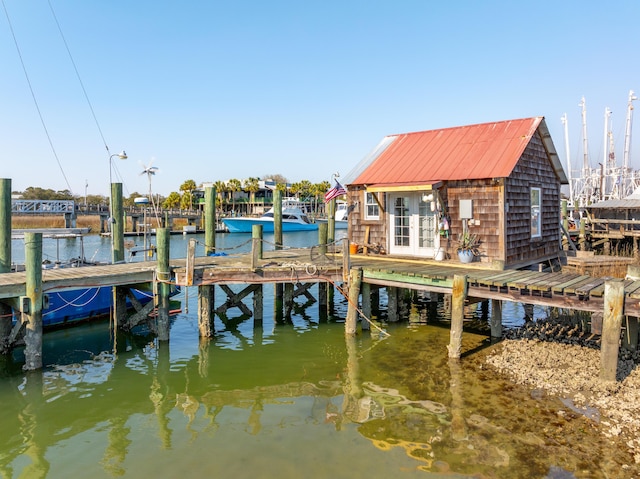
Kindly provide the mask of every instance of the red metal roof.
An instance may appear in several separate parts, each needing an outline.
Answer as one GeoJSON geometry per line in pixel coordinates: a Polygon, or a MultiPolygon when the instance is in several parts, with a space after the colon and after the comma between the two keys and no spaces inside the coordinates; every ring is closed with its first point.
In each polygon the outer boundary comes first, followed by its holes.
{"type": "Polygon", "coordinates": [[[543,124],[544,133],[548,134],[543,117],[529,118],[394,135],[384,138],[389,145],[369,159],[369,163],[350,184],[371,185],[427,184],[440,181],[505,177],[509,176],[538,127],[543,124]]]}

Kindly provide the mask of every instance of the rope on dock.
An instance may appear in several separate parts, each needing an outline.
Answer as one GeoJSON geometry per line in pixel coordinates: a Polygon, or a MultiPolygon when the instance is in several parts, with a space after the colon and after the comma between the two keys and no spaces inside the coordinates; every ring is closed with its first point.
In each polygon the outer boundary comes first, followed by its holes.
{"type": "Polygon", "coordinates": [[[350,300],[348,295],[342,287],[333,281],[327,278],[327,282],[331,283],[343,296],[347,301],[348,303],[352,305],[362,318],[368,322],[370,326],[372,326],[376,329],[382,334],[386,335],[388,337],[392,336],[389,333],[380,327],[372,320],[366,316],[358,306],[357,304],[354,305],[350,300]]]}

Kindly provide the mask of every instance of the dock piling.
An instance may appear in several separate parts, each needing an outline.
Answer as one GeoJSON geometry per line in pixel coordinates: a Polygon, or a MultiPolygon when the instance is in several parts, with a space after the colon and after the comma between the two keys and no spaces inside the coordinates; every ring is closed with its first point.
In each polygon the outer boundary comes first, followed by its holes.
{"type": "Polygon", "coordinates": [[[22,320],[25,325],[25,365],[22,367],[26,370],[34,370],[42,368],[43,363],[42,356],[43,325],[42,320],[43,299],[42,278],[42,233],[25,233],[26,295],[21,301],[22,311],[22,320]]]}
{"type": "Polygon", "coordinates": [[[349,299],[348,309],[345,324],[345,333],[347,336],[356,334],[357,330],[358,306],[358,300],[363,276],[363,272],[362,268],[353,268],[350,272],[349,291],[348,295],[349,299]]]}
{"type": "Polygon", "coordinates": [[[460,359],[464,314],[464,306],[468,289],[467,276],[463,275],[454,275],[452,287],[451,308],[451,320],[450,343],[447,347],[450,359],[460,359]]]}
{"type": "MultiPolygon", "coordinates": [[[[11,256],[11,179],[3,179],[0,179],[0,273],[7,273],[11,271],[11,265],[12,261],[11,256]]],[[[4,303],[0,303],[0,351],[5,348],[3,346],[7,340],[12,328],[12,308],[4,303]]]]}
{"type": "Polygon", "coordinates": [[[157,277],[159,281],[158,292],[157,320],[158,338],[161,341],[169,341],[169,303],[170,285],[169,283],[171,274],[169,270],[170,240],[169,228],[159,228],[156,232],[157,248],[157,277]]]}
{"type": "Polygon", "coordinates": [[[604,301],[604,314],[601,341],[601,366],[600,377],[605,381],[616,381],[617,365],[618,361],[619,345],[624,305],[624,281],[620,280],[610,280],[605,282],[604,301]]]}

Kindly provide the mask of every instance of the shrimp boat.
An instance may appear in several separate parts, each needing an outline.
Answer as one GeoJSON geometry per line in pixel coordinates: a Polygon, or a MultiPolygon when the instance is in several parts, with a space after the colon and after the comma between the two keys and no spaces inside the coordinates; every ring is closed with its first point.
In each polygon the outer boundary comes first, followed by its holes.
{"type": "MultiPolygon", "coordinates": [[[[303,204],[296,198],[284,198],[282,201],[282,232],[318,230],[318,225],[310,220],[307,215],[303,204]]],[[[274,233],[274,208],[270,208],[266,213],[259,217],[235,217],[223,218],[222,220],[227,229],[231,233],[251,233],[253,225],[263,225],[263,232],[274,233]]]]}

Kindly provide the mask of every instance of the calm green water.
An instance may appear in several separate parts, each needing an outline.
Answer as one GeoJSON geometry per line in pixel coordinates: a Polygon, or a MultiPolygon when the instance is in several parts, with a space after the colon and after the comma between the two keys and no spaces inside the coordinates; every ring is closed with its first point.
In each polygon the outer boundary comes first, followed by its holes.
{"type": "MultiPolygon", "coordinates": [[[[44,371],[25,374],[21,371],[22,351],[0,361],[0,476],[4,478],[225,477],[252,478],[365,478],[410,477],[435,478],[628,478],[638,471],[619,468],[633,462],[622,447],[601,437],[592,423],[563,406],[561,402],[502,380],[484,366],[482,358],[491,347],[485,336],[466,332],[463,336],[463,352],[470,353],[459,362],[450,362],[446,356],[449,331],[446,324],[397,325],[387,328],[390,338],[366,332],[348,341],[344,336],[345,303],[337,298],[331,320],[319,324],[316,304],[298,307],[290,322],[276,325],[270,314],[269,287],[265,289],[265,318],[261,327],[254,327],[253,320],[232,316],[225,322],[216,318],[216,336],[210,341],[199,341],[196,314],[196,289],[181,296],[184,311],[173,319],[170,342],[162,344],[141,332],[136,335],[113,335],[105,321],[45,334],[44,371]]],[[[225,299],[216,291],[217,304],[225,299]]]]}

